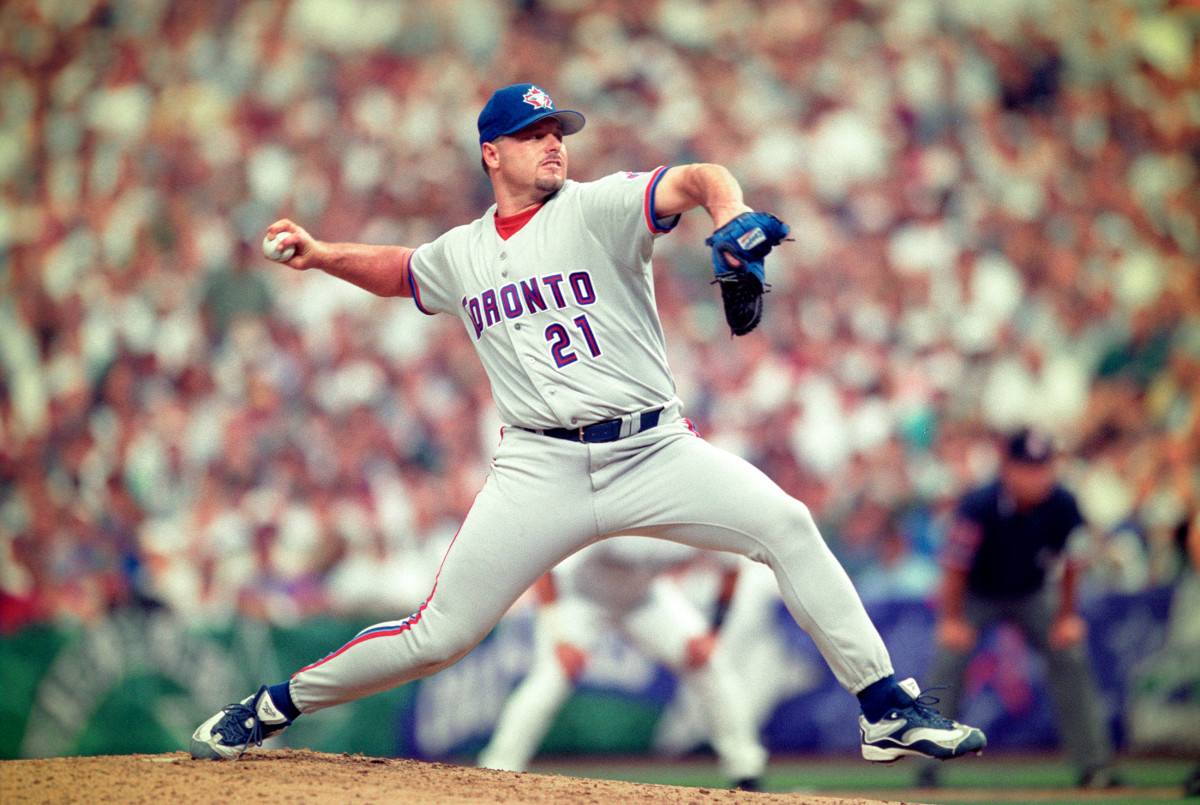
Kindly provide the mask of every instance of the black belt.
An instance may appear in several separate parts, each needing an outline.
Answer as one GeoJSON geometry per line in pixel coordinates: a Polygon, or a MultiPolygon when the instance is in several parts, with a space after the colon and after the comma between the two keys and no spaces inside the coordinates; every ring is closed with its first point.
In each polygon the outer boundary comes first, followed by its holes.
{"type": "MultiPolygon", "coordinates": [[[[520,429],[555,438],[584,443],[612,442],[622,438],[621,433],[624,419],[616,418],[573,429],[559,428],[540,430],[528,428],[520,429]]],[[[628,435],[633,435],[656,427],[663,409],[659,408],[639,414],[637,428],[628,435]]]]}

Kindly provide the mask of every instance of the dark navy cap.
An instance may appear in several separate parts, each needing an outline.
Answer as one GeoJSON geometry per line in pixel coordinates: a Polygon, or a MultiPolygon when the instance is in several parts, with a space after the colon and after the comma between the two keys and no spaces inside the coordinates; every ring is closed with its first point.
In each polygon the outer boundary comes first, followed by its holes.
{"type": "Polygon", "coordinates": [[[583,128],[585,121],[584,115],[574,111],[556,109],[550,96],[537,86],[527,83],[508,86],[495,91],[479,115],[478,126],[481,144],[492,141],[501,136],[511,134],[546,117],[555,117],[562,123],[564,136],[575,133],[583,128]]]}
{"type": "Polygon", "coordinates": [[[1053,443],[1049,436],[1032,428],[1024,428],[1011,435],[1007,444],[1006,454],[1010,461],[1032,464],[1044,464],[1050,461],[1054,456],[1055,452],[1053,443]]]}

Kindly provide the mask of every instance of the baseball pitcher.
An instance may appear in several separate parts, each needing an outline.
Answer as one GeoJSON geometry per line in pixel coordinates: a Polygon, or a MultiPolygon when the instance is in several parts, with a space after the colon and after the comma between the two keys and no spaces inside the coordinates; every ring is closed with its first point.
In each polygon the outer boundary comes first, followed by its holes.
{"type": "Polygon", "coordinates": [[[714,164],[693,164],[611,175],[587,184],[569,180],[567,137],[585,126],[583,114],[557,109],[548,93],[529,83],[496,90],[477,118],[481,156],[496,202],[478,219],[417,248],[323,242],[289,219],[268,227],[267,254],[296,270],[319,269],[381,296],[410,297],[422,312],[459,317],[489,377],[493,398],[504,424],[487,479],[448,550],[427,600],[410,617],[369,627],[335,651],[209,718],[196,729],[189,747],[194,757],[233,759],[303,715],[402,685],[449,666],[474,648],[524,590],[555,565],[586,545],[615,534],[652,536],[704,549],[739,553],[771,567],[790,615],[810,635],[841,685],[860,699],[862,752],[869,760],[886,761],[910,754],[950,759],[984,747],[983,733],[940,716],[912,679],[897,682],[887,650],[846,574],[822,539],[808,510],[752,465],[703,441],[684,417],[665,352],[663,331],[657,314],[651,258],[655,241],[673,229],[682,213],[703,206],[715,228],[709,243],[731,330],[748,333],[761,317],[765,255],[787,237],[788,227],[772,215],[751,210],[730,171],[714,164]]]}

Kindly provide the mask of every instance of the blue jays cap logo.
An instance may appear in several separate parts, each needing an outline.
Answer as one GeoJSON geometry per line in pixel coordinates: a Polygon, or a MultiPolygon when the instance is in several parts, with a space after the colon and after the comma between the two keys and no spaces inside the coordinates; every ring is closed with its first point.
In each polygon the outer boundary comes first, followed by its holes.
{"type": "Polygon", "coordinates": [[[511,134],[544,118],[553,116],[561,122],[564,135],[573,134],[583,128],[585,120],[582,114],[574,111],[556,109],[550,95],[532,83],[511,85],[495,91],[479,115],[478,124],[481,145],[503,136],[511,134]]]}
{"type": "Polygon", "coordinates": [[[523,101],[537,109],[553,109],[553,102],[549,95],[539,88],[532,85],[522,98],[523,101]]]}

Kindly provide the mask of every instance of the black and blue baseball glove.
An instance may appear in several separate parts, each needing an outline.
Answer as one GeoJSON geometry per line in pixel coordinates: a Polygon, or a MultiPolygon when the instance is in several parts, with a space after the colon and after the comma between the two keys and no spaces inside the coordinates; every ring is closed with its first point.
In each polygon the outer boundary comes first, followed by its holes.
{"type": "Polygon", "coordinates": [[[763,294],[770,288],[765,282],[764,259],[771,249],[785,240],[790,230],[788,226],[775,216],[765,212],[747,212],[739,215],[716,230],[705,242],[712,250],[716,281],[720,285],[726,320],[734,335],[744,335],[755,329],[761,319],[763,306],[763,294]]]}

